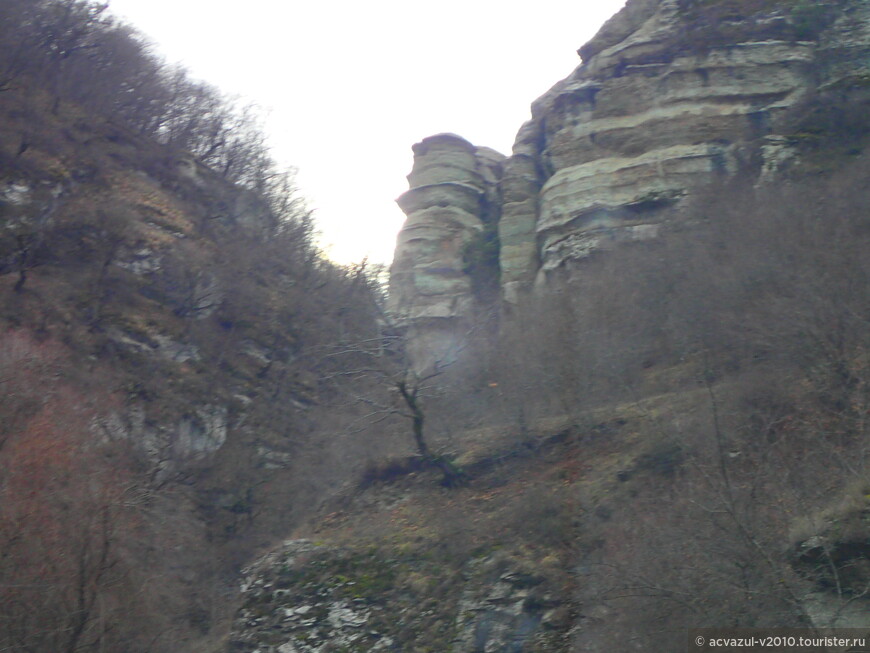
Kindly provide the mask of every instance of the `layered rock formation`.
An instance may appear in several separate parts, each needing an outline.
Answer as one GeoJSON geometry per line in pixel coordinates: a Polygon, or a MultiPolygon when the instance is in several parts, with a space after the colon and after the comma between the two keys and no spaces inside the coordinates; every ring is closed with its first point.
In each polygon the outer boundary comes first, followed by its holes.
{"type": "Polygon", "coordinates": [[[769,159],[777,156],[775,135],[788,131],[788,110],[818,87],[820,44],[797,32],[795,3],[768,2],[763,11],[744,14],[737,4],[720,16],[715,7],[729,3],[693,3],[682,0],[663,0],[659,2],[633,2],[611,20],[591,42],[579,50],[585,63],[533,104],[532,119],[519,132],[516,155],[536,160],[541,177],[537,213],[504,219],[499,229],[514,240],[521,229],[527,241],[537,239],[540,266],[529,258],[518,262],[509,248],[502,262],[505,284],[528,285],[540,271],[549,271],[613,242],[654,237],[659,224],[673,213],[673,206],[697,187],[720,175],[732,174],[751,158],[744,148],[761,148],[769,159]]]}
{"type": "Polygon", "coordinates": [[[806,3],[771,0],[760,4],[730,0],[629,0],[625,8],[609,21],[592,41],[579,50],[584,63],[532,105],[532,118],[519,131],[511,157],[500,163],[501,180],[480,181],[478,150],[454,137],[433,137],[414,147],[417,158],[409,192],[399,200],[409,218],[398,240],[391,284],[395,311],[417,331],[410,333],[416,350],[429,347],[416,333],[432,333],[431,322],[436,315],[442,326],[466,313],[471,299],[469,280],[460,267],[459,251],[479,226],[481,196],[499,203],[485,209],[498,219],[502,295],[510,302],[556,269],[622,242],[655,237],[663,223],[677,215],[680,203],[701,185],[742,170],[768,178],[792,160],[801,136],[799,118],[809,105],[850,101],[842,93],[864,92],[870,68],[870,4],[865,0],[806,3]]]}
{"type": "Polygon", "coordinates": [[[490,149],[476,147],[454,134],[439,134],[414,145],[414,167],[408,178],[410,189],[397,201],[408,218],[400,234],[391,273],[391,308],[408,330],[412,358],[419,370],[449,363],[460,346],[456,326],[470,316],[472,308],[470,277],[465,273],[464,246],[483,230],[486,223],[497,220],[497,188],[503,156],[490,149]]]}

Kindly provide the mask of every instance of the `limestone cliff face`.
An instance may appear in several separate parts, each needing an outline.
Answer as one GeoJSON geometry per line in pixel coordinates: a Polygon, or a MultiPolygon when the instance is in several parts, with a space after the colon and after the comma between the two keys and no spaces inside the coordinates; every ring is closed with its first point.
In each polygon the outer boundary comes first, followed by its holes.
{"type": "Polygon", "coordinates": [[[456,325],[469,317],[472,309],[471,280],[465,272],[464,246],[484,229],[485,224],[498,218],[493,212],[498,206],[498,187],[503,156],[490,149],[475,147],[460,137],[450,134],[439,134],[414,145],[414,167],[408,178],[410,189],[397,201],[408,218],[399,236],[391,273],[390,307],[409,331],[412,357],[419,370],[450,361],[457,346],[456,325]]]}
{"type": "Polygon", "coordinates": [[[535,160],[540,175],[535,212],[507,213],[500,226],[503,242],[502,273],[507,287],[528,285],[539,275],[615,242],[654,237],[660,224],[674,214],[675,205],[700,185],[750,165],[756,153],[766,160],[768,170],[776,166],[792,126],[790,109],[836,79],[865,70],[868,52],[866,3],[818,3],[804,8],[798,3],[744,3],[664,0],[629,2],[580,53],[585,62],[532,105],[532,119],[520,130],[513,158],[535,160]],[[536,241],[539,263],[531,256],[518,257],[516,247],[536,241]],[[837,57],[846,64],[835,70],[827,63],[837,57]],[[850,39],[841,39],[843,30],[857,30],[850,39]]]}
{"type": "MultiPolygon", "coordinates": [[[[663,223],[677,216],[680,203],[702,184],[743,170],[769,178],[794,157],[797,110],[814,100],[822,104],[850,102],[849,91],[865,87],[870,68],[870,3],[865,0],[814,2],[711,0],[630,0],[580,52],[584,63],[532,105],[532,118],[519,131],[511,157],[501,163],[501,176],[496,189],[502,294],[509,302],[561,266],[622,242],[655,237],[663,223]]],[[[468,281],[458,264],[459,243],[475,230],[470,218],[461,229],[455,216],[473,216],[473,194],[484,195],[484,187],[468,181],[474,192],[448,186],[430,192],[425,184],[458,181],[450,176],[458,165],[419,150],[418,159],[435,182],[422,182],[415,163],[410,192],[399,201],[410,217],[398,241],[392,284],[397,312],[415,325],[437,304],[440,320],[462,314],[470,300],[468,281]],[[451,270],[434,293],[424,270],[451,270]],[[444,255],[434,253],[435,243],[450,242],[450,265],[442,265],[444,255]],[[422,206],[416,197],[438,192],[440,203],[422,206]],[[416,271],[416,284],[406,279],[411,270],[416,271]]],[[[459,148],[457,138],[434,137],[416,147],[425,149],[428,143],[459,148]]],[[[472,146],[465,144],[466,169],[476,169],[472,146]]]]}

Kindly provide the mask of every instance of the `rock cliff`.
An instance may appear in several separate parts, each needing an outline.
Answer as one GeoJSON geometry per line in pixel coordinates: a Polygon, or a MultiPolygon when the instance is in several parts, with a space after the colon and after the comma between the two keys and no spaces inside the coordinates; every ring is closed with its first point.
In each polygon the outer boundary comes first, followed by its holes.
{"type": "Polygon", "coordinates": [[[490,299],[485,282],[495,280],[506,306],[499,333],[484,345],[472,341],[464,361],[439,378],[398,429],[431,438],[432,448],[462,472],[462,486],[444,488],[437,470],[416,456],[373,461],[358,484],[349,484],[279,546],[247,568],[227,650],[242,653],[302,653],[311,651],[526,652],[681,650],[687,628],[724,624],[752,627],[867,627],[869,485],[867,477],[868,342],[866,184],[870,127],[870,1],[818,2],[767,0],[632,0],[581,50],[582,66],[535,102],[508,158],[446,133],[415,144],[409,191],[398,200],[407,217],[391,272],[390,308],[406,332],[413,371],[422,374],[453,362],[490,299]],[[703,191],[719,179],[733,196],[703,191]]]}
{"type": "Polygon", "coordinates": [[[477,148],[454,134],[439,134],[414,145],[414,167],[408,178],[410,189],[397,200],[408,218],[400,234],[391,273],[390,307],[408,329],[411,357],[421,369],[448,362],[454,356],[458,345],[456,324],[470,317],[472,309],[472,282],[466,271],[466,246],[488,226],[497,223],[498,191],[503,156],[488,148],[477,148]]]}
{"type": "Polygon", "coordinates": [[[409,218],[399,237],[391,283],[395,311],[408,323],[416,349],[428,349],[435,317],[442,342],[446,323],[467,313],[471,301],[470,282],[461,265],[462,246],[480,229],[484,214],[497,221],[502,296],[510,302],[560,268],[623,242],[654,238],[662,225],[680,215],[680,205],[694,190],[718,178],[743,172],[769,179],[794,162],[802,144],[819,133],[819,124],[806,125],[865,95],[870,62],[870,2],[807,2],[715,0],[631,0],[580,51],[582,65],[532,104],[532,117],[519,131],[510,157],[487,169],[501,173],[485,177],[477,149],[455,137],[433,136],[415,147],[416,161],[409,192],[398,201],[409,218]]]}

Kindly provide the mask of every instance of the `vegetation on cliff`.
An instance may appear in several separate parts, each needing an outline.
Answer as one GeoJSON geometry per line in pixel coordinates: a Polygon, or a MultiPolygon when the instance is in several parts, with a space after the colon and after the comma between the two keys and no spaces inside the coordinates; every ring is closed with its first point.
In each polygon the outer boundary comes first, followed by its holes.
{"type": "MultiPolygon", "coordinates": [[[[469,202],[455,187],[483,169],[470,155],[481,150],[451,135],[435,136],[415,147],[415,170],[402,203],[409,217],[393,279],[420,367],[443,369],[414,400],[425,415],[429,450],[447,453],[463,472],[464,485],[447,492],[417,459],[391,458],[371,467],[361,488],[342,494],[294,536],[315,541],[322,579],[270,598],[268,584],[287,581],[267,560],[249,576],[261,588],[248,592],[233,635],[235,650],[311,651],[334,644],[362,650],[376,642],[327,616],[345,608],[327,580],[348,555],[378,552],[362,574],[389,577],[393,590],[362,598],[355,617],[400,650],[527,651],[682,650],[690,626],[868,626],[868,352],[867,177],[866,3],[716,2],[637,2],[633,2],[583,53],[585,64],[537,102],[495,184],[502,193],[482,193],[509,210],[499,211],[500,265],[528,264],[526,293],[513,292],[497,314],[469,311],[477,262],[487,253],[478,221],[465,232],[451,227],[454,213],[480,218],[487,204],[469,202]],[[302,589],[318,592],[318,617],[301,623],[271,610],[302,589]],[[388,628],[376,616],[382,599],[398,614],[388,628]],[[532,588],[513,584],[532,575],[532,588]],[[448,597],[434,607],[426,596],[448,597]]],[[[304,557],[287,564],[292,574],[307,569],[304,557]]],[[[298,541],[276,549],[290,559],[298,541]]]]}
{"type": "MultiPolygon", "coordinates": [[[[316,250],[310,213],[271,159],[251,113],[151,56],[137,32],[108,18],[104,5],[83,0],[5,0],[0,9],[0,648],[12,651],[364,651],[530,651],[681,650],[687,627],[865,625],[870,587],[870,291],[866,80],[857,73],[808,95],[788,111],[777,147],[791,156],[789,166],[767,169],[759,140],[744,145],[738,174],[676,195],[644,194],[634,210],[674,211],[654,239],[632,241],[554,266],[537,290],[496,308],[499,243],[492,219],[464,249],[458,237],[448,243],[483,302],[467,315],[460,346],[426,372],[408,373],[402,335],[382,312],[376,270],[336,267],[316,250]]],[[[758,28],[765,12],[794,11],[776,28],[795,41],[805,3],[704,1],[680,3],[697,30],[758,28]]],[[[454,290],[460,269],[428,266],[430,288],[454,290]]],[[[492,178],[474,192],[420,197],[421,206],[438,208],[451,197],[490,198],[492,178]]],[[[463,164],[474,181],[492,172],[468,143],[463,164]]]]}
{"type": "Polygon", "coordinates": [[[292,175],[276,168],[253,113],[152,55],[140,33],[108,16],[105,4],[83,0],[4,0],[0,9],[0,463],[0,649],[19,651],[193,651],[217,636],[236,592],[235,569],[257,549],[281,535],[349,471],[364,464],[362,435],[351,435],[332,388],[321,380],[332,368],[323,348],[341,341],[378,337],[378,287],[365,265],[345,269],[328,261],[314,246],[312,215],[292,186],[292,175]],[[326,443],[321,434],[332,431],[340,434],[326,443]]]}
{"type": "Polygon", "coordinates": [[[812,165],[779,184],[757,187],[752,175],[700,192],[685,208],[692,220],[676,224],[659,239],[588,258],[502,318],[498,332],[478,333],[457,363],[430,380],[420,399],[434,451],[452,452],[464,475],[464,486],[444,490],[436,471],[395,458],[371,467],[363,484],[336,497],[291,540],[248,570],[249,587],[234,630],[232,650],[311,650],[339,642],[350,650],[442,650],[605,651],[632,646],[671,652],[685,646],[685,628],[726,626],[827,628],[833,625],[867,627],[870,486],[867,479],[870,323],[866,176],[870,167],[865,156],[848,155],[822,174],[812,165]],[[312,611],[296,616],[300,604],[312,611]]]}

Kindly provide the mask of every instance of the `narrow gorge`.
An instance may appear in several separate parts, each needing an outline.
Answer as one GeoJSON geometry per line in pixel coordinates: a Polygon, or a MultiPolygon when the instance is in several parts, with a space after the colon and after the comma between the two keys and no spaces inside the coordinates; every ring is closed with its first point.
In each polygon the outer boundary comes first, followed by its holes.
{"type": "MultiPolygon", "coordinates": [[[[406,217],[389,271],[368,261],[339,265],[319,246],[315,215],[271,153],[253,111],[155,55],[147,39],[93,0],[0,0],[0,650],[15,653],[552,653],[713,650],[688,635],[750,628],[755,635],[841,633],[870,637],[870,28],[870,0],[630,0],[580,49],[577,69],[535,101],[508,154],[445,132],[415,143],[407,190],[396,201],[406,217]]],[[[480,55],[499,66],[498,51],[480,34],[480,55]]],[[[336,175],[330,178],[335,195],[359,196],[336,175]]],[[[858,645],[812,649],[857,653],[858,645]]]]}

